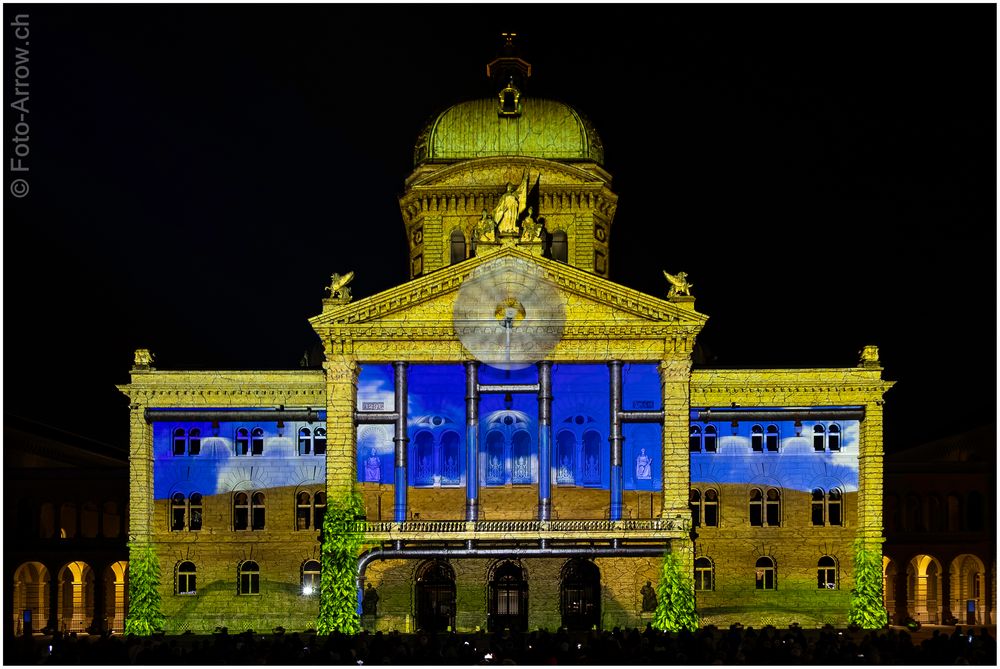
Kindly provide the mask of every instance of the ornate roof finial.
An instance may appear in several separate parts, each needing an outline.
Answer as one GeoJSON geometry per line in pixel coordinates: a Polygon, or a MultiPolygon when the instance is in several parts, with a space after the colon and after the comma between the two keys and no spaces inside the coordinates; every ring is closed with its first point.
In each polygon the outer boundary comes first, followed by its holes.
{"type": "Polygon", "coordinates": [[[510,86],[514,86],[518,88],[523,88],[524,81],[531,76],[531,64],[519,56],[520,48],[515,42],[518,33],[510,32],[501,32],[502,46],[502,54],[487,64],[486,68],[488,77],[501,85],[508,82],[510,86]]]}

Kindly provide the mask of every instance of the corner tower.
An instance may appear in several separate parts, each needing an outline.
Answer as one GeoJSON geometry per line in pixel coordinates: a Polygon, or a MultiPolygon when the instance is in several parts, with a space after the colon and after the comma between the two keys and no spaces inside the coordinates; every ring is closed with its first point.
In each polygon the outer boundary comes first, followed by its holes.
{"type": "Polygon", "coordinates": [[[618,198],[611,189],[611,176],[603,167],[603,148],[596,130],[585,116],[566,103],[530,96],[523,90],[532,66],[512,53],[512,38],[508,35],[504,53],[486,66],[496,89],[496,97],[464,101],[435,116],[420,132],[415,146],[413,171],[406,180],[400,201],[410,252],[410,277],[415,278],[506,245],[515,245],[534,254],[563,262],[603,277],[609,276],[609,237],[618,198]]]}

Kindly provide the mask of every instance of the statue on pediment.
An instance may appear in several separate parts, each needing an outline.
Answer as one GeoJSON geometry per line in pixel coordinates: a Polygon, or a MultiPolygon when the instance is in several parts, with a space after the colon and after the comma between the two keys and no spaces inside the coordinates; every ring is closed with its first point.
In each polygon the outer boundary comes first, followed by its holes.
{"type": "Polygon", "coordinates": [[[517,234],[519,221],[526,208],[528,175],[525,171],[521,182],[515,191],[512,183],[507,184],[505,193],[501,195],[498,203],[493,212],[493,219],[497,225],[497,232],[501,235],[508,235],[517,234]]]}
{"type": "Polygon", "coordinates": [[[687,273],[682,271],[675,275],[670,274],[664,270],[663,274],[671,285],[667,297],[682,296],[680,295],[692,296],[690,291],[694,285],[687,281],[687,273]]]}
{"type": "Polygon", "coordinates": [[[495,242],[496,238],[496,224],[488,210],[484,207],[480,220],[476,225],[473,231],[475,239],[481,242],[495,242]]]}
{"type": "Polygon", "coordinates": [[[134,362],[133,369],[150,369],[155,359],[155,355],[148,349],[145,348],[135,349],[134,356],[134,362]]]}
{"type": "Polygon", "coordinates": [[[345,303],[350,302],[351,298],[351,290],[348,285],[353,279],[356,274],[352,271],[344,275],[335,272],[331,277],[331,284],[326,288],[330,293],[330,299],[336,300],[345,303]]]}

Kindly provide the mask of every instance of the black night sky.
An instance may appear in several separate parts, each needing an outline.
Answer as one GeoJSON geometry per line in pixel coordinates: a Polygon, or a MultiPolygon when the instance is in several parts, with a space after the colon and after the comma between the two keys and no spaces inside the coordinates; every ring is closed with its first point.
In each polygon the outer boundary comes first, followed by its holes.
{"type": "MultiPolygon", "coordinates": [[[[886,377],[899,383],[886,397],[886,446],[891,451],[996,420],[996,6],[766,5],[196,6],[5,6],[5,101],[15,101],[13,16],[30,14],[29,195],[17,200],[7,190],[15,175],[5,172],[4,411],[124,447],[128,441],[127,401],[113,386],[127,381],[134,348],[150,347],[161,369],[297,368],[303,352],[319,342],[305,319],[318,313],[331,272],[355,269],[354,297],[371,295],[407,280],[406,242],[398,204],[417,133],[430,116],[465,98],[494,95],[483,66],[499,52],[499,32],[515,30],[535,71],[524,94],[564,100],[589,115],[602,137],[619,204],[612,231],[611,279],[660,297],[668,289],[660,270],[689,272],[699,310],[711,317],[700,339],[714,366],[854,367],[863,344],[879,344],[886,377]]],[[[7,106],[4,136],[13,138],[17,112],[7,106]]],[[[6,141],[5,166],[15,144],[6,141]]]]}

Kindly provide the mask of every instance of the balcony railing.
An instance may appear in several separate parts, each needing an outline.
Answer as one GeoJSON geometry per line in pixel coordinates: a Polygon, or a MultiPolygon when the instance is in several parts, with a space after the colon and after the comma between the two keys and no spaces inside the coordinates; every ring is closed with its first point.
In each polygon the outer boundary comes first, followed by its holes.
{"type": "Polygon", "coordinates": [[[688,519],[628,519],[615,521],[604,519],[578,520],[483,520],[472,522],[453,520],[411,520],[402,522],[386,521],[358,521],[351,529],[370,535],[462,534],[467,535],[517,534],[534,535],[586,534],[597,533],[654,535],[658,533],[673,533],[687,530],[688,519]]]}

